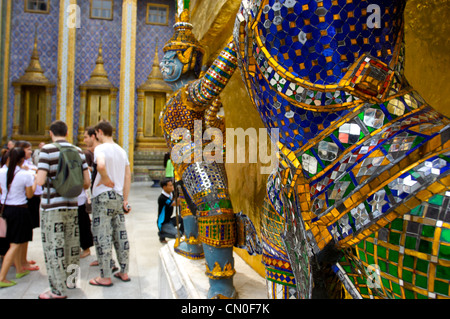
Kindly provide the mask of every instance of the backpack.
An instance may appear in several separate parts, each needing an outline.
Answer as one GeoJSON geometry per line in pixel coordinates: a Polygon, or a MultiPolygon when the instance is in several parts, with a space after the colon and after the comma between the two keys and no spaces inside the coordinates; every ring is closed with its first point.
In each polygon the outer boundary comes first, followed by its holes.
{"type": "Polygon", "coordinates": [[[58,143],[52,143],[58,148],[60,153],[56,175],[53,180],[53,186],[58,194],[64,197],[72,198],[80,195],[83,190],[84,181],[82,167],[82,160],[77,149],[73,146],[63,146],[58,143]]]}

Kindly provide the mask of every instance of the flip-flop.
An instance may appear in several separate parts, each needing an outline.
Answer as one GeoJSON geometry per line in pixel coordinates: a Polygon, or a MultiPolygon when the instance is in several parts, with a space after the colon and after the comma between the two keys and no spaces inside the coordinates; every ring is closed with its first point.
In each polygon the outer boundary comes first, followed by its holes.
{"type": "Polygon", "coordinates": [[[115,273],[113,276],[124,282],[128,282],[132,280],[130,278],[126,279],[123,279],[120,275],[119,273],[115,273]]]}
{"type": "Polygon", "coordinates": [[[7,288],[13,286],[17,284],[15,281],[10,281],[9,283],[1,282],[0,283],[0,288],[7,288]]]}
{"type": "Polygon", "coordinates": [[[38,296],[39,299],[65,299],[68,297],[66,296],[61,296],[54,294],[50,291],[46,291],[38,296]]]}
{"type": "Polygon", "coordinates": [[[91,285],[96,286],[109,287],[113,286],[113,283],[107,284],[103,284],[97,281],[96,278],[94,278],[89,281],[90,286],[91,285]]]}
{"type": "Polygon", "coordinates": [[[30,266],[28,267],[23,267],[24,270],[33,271],[38,271],[40,269],[39,266],[30,266]]]}
{"type": "Polygon", "coordinates": [[[23,271],[25,272],[20,273],[16,273],[16,279],[19,279],[29,274],[31,272],[28,270],[23,271]]]}

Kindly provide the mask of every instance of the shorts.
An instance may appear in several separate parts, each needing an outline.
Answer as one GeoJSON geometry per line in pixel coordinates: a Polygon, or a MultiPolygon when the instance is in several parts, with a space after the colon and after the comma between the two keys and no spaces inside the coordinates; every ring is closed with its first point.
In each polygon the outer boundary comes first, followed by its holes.
{"type": "Polygon", "coordinates": [[[6,238],[9,243],[20,244],[25,243],[32,240],[32,233],[33,231],[32,222],[29,210],[27,207],[17,206],[10,206],[6,205],[4,209],[3,216],[7,223],[7,231],[6,238]]]}

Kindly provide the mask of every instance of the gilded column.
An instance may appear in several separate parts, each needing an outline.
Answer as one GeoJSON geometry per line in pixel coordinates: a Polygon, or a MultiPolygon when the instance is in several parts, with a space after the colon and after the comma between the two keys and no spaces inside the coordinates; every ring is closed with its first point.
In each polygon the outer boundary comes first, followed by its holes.
{"type": "Polygon", "coordinates": [[[134,145],[134,125],[135,103],[135,64],[136,42],[137,4],[137,0],[123,0],[122,25],[121,52],[121,70],[119,110],[119,127],[118,125],[119,134],[118,142],[128,154],[131,167],[133,171],[134,145]]]}
{"type": "Polygon", "coordinates": [[[58,69],[57,92],[57,119],[64,121],[68,127],[68,141],[73,142],[74,116],[74,97],[75,77],[74,78],[75,63],[76,26],[68,22],[70,13],[77,4],[77,0],[60,0],[60,6],[59,29],[58,52],[58,69]]]}
{"type": "Polygon", "coordinates": [[[0,53],[4,56],[3,63],[3,79],[2,86],[0,89],[2,93],[1,105],[2,115],[1,135],[2,137],[1,144],[6,143],[6,139],[8,134],[8,107],[9,72],[10,50],[10,43],[11,21],[12,1],[0,0],[1,6],[0,16],[4,9],[5,11],[6,9],[5,22],[3,23],[0,18],[0,24],[4,26],[4,37],[5,39],[4,44],[1,48],[0,53]]]}

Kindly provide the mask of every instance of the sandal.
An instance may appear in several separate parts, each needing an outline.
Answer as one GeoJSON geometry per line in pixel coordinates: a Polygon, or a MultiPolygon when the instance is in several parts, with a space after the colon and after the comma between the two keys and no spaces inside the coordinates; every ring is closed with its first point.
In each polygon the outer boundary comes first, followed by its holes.
{"type": "Polygon", "coordinates": [[[40,269],[39,266],[29,266],[27,267],[23,267],[23,270],[34,271],[38,271],[40,269]]]}
{"type": "Polygon", "coordinates": [[[66,296],[61,296],[54,294],[50,291],[46,291],[38,296],[39,299],[65,299],[68,297],[66,296]]]}
{"type": "Polygon", "coordinates": [[[107,284],[103,284],[99,282],[98,282],[96,278],[92,279],[89,282],[90,285],[96,286],[109,287],[113,286],[113,283],[107,284]]]}
{"type": "Polygon", "coordinates": [[[124,282],[128,282],[132,280],[128,277],[127,279],[123,279],[121,275],[119,274],[121,273],[115,273],[113,276],[124,282]]]}
{"type": "Polygon", "coordinates": [[[13,281],[8,282],[10,283],[2,282],[0,282],[0,288],[6,288],[16,285],[17,283],[13,281]]]}
{"type": "Polygon", "coordinates": [[[29,274],[31,272],[28,270],[23,271],[25,272],[20,273],[16,273],[16,279],[19,279],[29,274]]]}

